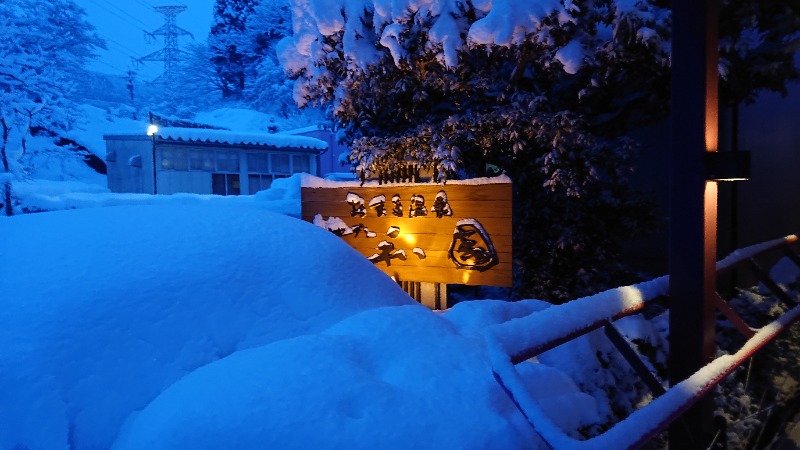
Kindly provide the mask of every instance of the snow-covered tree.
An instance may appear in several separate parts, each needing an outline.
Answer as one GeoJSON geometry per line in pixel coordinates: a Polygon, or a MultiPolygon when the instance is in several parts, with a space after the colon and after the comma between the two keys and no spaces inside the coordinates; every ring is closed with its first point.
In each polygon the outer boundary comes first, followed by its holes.
{"type": "Polygon", "coordinates": [[[733,106],[743,103],[749,104],[754,102],[757,94],[764,90],[776,91],[786,95],[786,81],[796,79],[800,74],[795,63],[795,54],[800,48],[800,1],[764,0],[752,2],[738,2],[731,0],[723,0],[721,14],[723,19],[720,24],[720,60],[722,81],[720,87],[720,96],[724,106],[733,106]]]}
{"type": "Polygon", "coordinates": [[[247,73],[254,58],[252,51],[253,46],[249,44],[246,25],[247,17],[253,13],[253,9],[256,4],[256,0],[216,0],[214,7],[213,22],[208,39],[208,43],[212,53],[211,60],[215,66],[223,98],[239,98],[244,90],[247,73]]]}
{"type": "Polygon", "coordinates": [[[23,169],[18,162],[25,150],[25,140],[32,130],[45,130],[53,132],[65,129],[70,123],[73,105],[69,99],[69,95],[86,61],[92,56],[96,48],[104,48],[104,44],[86,20],[84,11],[71,0],[55,0],[48,2],[39,2],[32,0],[4,0],[0,5],[0,34],[3,38],[3,44],[0,48],[0,127],[2,134],[0,145],[0,159],[2,163],[2,196],[3,210],[7,216],[13,213],[11,184],[14,178],[22,175],[23,169]]]}
{"type": "Polygon", "coordinates": [[[291,34],[291,16],[288,0],[261,0],[247,20],[246,24],[249,35],[248,42],[255,57],[250,77],[246,80],[245,95],[247,102],[260,111],[267,112],[285,117],[298,112],[292,96],[292,81],[285,74],[277,59],[276,48],[278,42],[283,38],[291,34]]]}
{"type": "Polygon", "coordinates": [[[487,174],[487,167],[504,169],[515,182],[515,256],[519,294],[559,300],[601,289],[615,268],[616,239],[646,227],[647,206],[627,185],[626,177],[632,165],[634,143],[597,130],[642,119],[627,109],[637,95],[666,96],[664,68],[668,62],[666,10],[648,3],[624,6],[611,2],[464,2],[456,1],[342,3],[338,9],[315,2],[293,4],[293,37],[281,42],[282,64],[296,76],[295,99],[300,105],[326,101],[352,142],[350,160],[357,169],[371,173],[391,171],[404,165],[425,166],[444,178],[463,173],[474,177],[487,174]],[[635,79],[621,85],[631,66],[661,74],[661,79],[635,79]],[[333,9],[342,14],[322,14],[333,9]]]}
{"type": "Polygon", "coordinates": [[[440,177],[484,175],[487,167],[505,169],[515,181],[515,258],[518,268],[518,293],[550,299],[565,299],[603,288],[615,271],[616,242],[649,227],[648,203],[629,187],[626,177],[633,165],[634,142],[620,137],[634,127],[666,117],[669,89],[670,13],[664,0],[549,0],[532,2],[524,0],[405,0],[293,1],[293,36],[282,41],[278,47],[282,65],[296,78],[294,93],[298,105],[328,104],[351,144],[350,161],[357,170],[373,173],[389,172],[408,165],[430,168],[440,177]]]}

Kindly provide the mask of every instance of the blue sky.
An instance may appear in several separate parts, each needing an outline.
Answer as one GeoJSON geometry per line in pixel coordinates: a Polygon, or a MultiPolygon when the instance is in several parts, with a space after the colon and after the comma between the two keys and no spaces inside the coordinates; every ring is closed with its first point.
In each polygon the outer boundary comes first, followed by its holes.
{"type": "MultiPolygon", "coordinates": [[[[108,50],[101,51],[98,59],[90,64],[89,68],[100,72],[114,74],[123,74],[131,67],[135,68],[142,79],[153,79],[162,72],[162,64],[157,62],[148,62],[137,67],[132,62],[132,58],[139,58],[162,48],[164,42],[160,39],[145,39],[145,32],[152,32],[164,24],[164,16],[152,9],[156,6],[186,5],[187,9],[177,16],[177,25],[193,34],[194,40],[200,42],[205,41],[211,24],[214,0],[188,0],[184,1],[144,0],[74,0],[78,5],[85,9],[88,19],[96,28],[98,33],[106,42],[108,50]]],[[[181,47],[192,41],[189,37],[181,37],[178,42],[181,47]]]]}

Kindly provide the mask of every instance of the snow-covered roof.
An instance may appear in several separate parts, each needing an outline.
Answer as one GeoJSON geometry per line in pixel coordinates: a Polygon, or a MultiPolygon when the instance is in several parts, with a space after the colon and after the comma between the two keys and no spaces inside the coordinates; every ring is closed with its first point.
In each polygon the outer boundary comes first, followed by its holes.
{"type": "Polygon", "coordinates": [[[324,131],[325,129],[320,125],[311,125],[305,127],[288,130],[280,132],[280,134],[289,135],[300,135],[306,133],[317,131],[324,131]]]}
{"type": "MultiPolygon", "coordinates": [[[[233,145],[256,145],[278,147],[284,147],[305,148],[317,150],[326,150],[328,145],[325,141],[311,137],[282,134],[259,133],[209,129],[165,127],[159,129],[156,135],[160,140],[169,140],[187,142],[196,142],[215,143],[233,145]]],[[[113,138],[118,136],[141,135],[140,133],[112,133],[104,135],[105,139],[113,138]]]]}
{"type": "Polygon", "coordinates": [[[316,138],[278,134],[239,132],[222,130],[166,127],[160,129],[157,135],[162,139],[170,139],[178,141],[219,143],[234,145],[238,144],[271,146],[280,147],[297,147],[323,150],[327,148],[327,143],[316,138]]]}

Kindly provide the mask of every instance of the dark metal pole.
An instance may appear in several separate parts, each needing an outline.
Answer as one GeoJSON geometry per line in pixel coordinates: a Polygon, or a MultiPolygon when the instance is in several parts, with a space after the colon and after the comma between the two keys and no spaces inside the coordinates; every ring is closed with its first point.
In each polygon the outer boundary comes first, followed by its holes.
{"type": "MultiPolygon", "coordinates": [[[[671,307],[670,314],[670,352],[668,361],[670,384],[674,385],[685,379],[712,359],[714,347],[714,310],[717,203],[717,187],[715,182],[707,182],[705,178],[705,152],[718,150],[718,68],[717,7],[716,0],[673,0],[672,26],[671,139],[670,173],[671,177],[669,262],[671,307]]],[[[688,410],[683,419],[670,428],[669,445],[672,450],[704,449],[710,440],[712,424],[712,399],[707,397],[688,410]]]]}
{"type": "MultiPolygon", "coordinates": [[[[156,157],[156,134],[152,132],[151,136],[152,140],[152,148],[153,180],[153,194],[157,194],[157,180],[156,157]]],[[[151,126],[154,125],[153,117],[153,113],[151,111],[149,114],[149,122],[151,126]]]]}

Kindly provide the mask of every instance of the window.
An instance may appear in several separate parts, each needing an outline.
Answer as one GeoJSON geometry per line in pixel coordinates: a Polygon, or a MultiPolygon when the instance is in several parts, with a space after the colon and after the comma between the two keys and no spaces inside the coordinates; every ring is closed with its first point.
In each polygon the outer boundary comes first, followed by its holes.
{"type": "Polygon", "coordinates": [[[214,171],[214,155],[214,151],[193,150],[190,153],[190,164],[189,169],[191,170],[214,171]]]}
{"type": "Polygon", "coordinates": [[[228,151],[217,151],[216,154],[216,170],[220,172],[239,172],[239,156],[238,152],[228,151]]]}
{"type": "Polygon", "coordinates": [[[309,173],[310,171],[310,163],[308,155],[292,155],[292,173],[298,173],[302,172],[309,173]]]}
{"type": "Polygon", "coordinates": [[[240,182],[238,174],[220,173],[212,173],[212,193],[219,195],[240,195],[240,182]]]}
{"type": "Polygon", "coordinates": [[[271,185],[272,181],[272,175],[254,174],[248,174],[249,190],[250,195],[259,191],[268,189],[271,185]]]}
{"type": "Polygon", "coordinates": [[[290,159],[288,154],[271,154],[271,168],[273,173],[291,174],[290,163],[290,159]]]}
{"type": "Polygon", "coordinates": [[[265,174],[270,173],[269,168],[269,155],[265,153],[248,153],[248,172],[253,173],[265,174]]]}
{"type": "Polygon", "coordinates": [[[168,170],[179,170],[183,171],[188,170],[188,152],[184,150],[178,149],[165,148],[161,150],[161,168],[168,170]]]}

